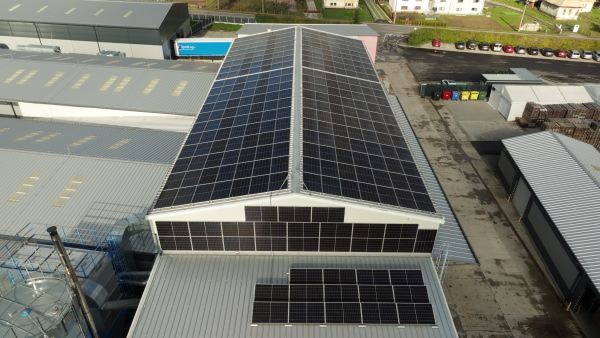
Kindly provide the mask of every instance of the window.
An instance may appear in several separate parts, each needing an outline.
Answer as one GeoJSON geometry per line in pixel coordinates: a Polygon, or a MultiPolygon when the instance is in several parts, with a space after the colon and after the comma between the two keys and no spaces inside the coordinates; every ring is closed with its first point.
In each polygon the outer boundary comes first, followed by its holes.
{"type": "Polygon", "coordinates": [[[347,7],[351,7],[354,5],[351,3],[345,3],[345,6],[347,7]]]}
{"type": "Polygon", "coordinates": [[[439,6],[438,11],[444,11],[445,9],[445,7],[440,7],[439,6]]]}
{"type": "Polygon", "coordinates": [[[328,5],[333,6],[337,6],[337,3],[331,3],[328,5]]]}
{"type": "Polygon", "coordinates": [[[446,2],[446,0],[440,0],[440,2],[446,2]]]}
{"type": "Polygon", "coordinates": [[[568,14],[571,15],[572,11],[573,10],[569,9],[568,14]]]}
{"type": "Polygon", "coordinates": [[[472,2],[476,3],[479,3],[479,0],[475,0],[472,2]]]}
{"type": "Polygon", "coordinates": [[[401,6],[401,10],[408,10],[408,6],[401,6]]]}
{"type": "Polygon", "coordinates": [[[472,8],[472,11],[477,11],[477,8],[472,8]]]}
{"type": "Polygon", "coordinates": [[[463,3],[464,0],[458,0],[458,3],[463,3]]]}
{"type": "Polygon", "coordinates": [[[414,9],[416,10],[420,10],[421,8],[421,6],[415,6],[414,9]]]}
{"type": "Polygon", "coordinates": [[[462,11],[462,8],[456,8],[456,11],[462,11]]]}

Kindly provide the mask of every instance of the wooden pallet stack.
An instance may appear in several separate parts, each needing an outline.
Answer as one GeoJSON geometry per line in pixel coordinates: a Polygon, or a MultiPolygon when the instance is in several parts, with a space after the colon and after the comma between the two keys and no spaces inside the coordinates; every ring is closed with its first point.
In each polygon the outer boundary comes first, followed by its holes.
{"type": "Polygon", "coordinates": [[[528,102],[525,107],[522,117],[515,119],[520,126],[530,128],[539,127],[549,118],[567,118],[600,120],[600,104],[590,102],[592,103],[556,104],[547,104],[543,105],[538,103],[528,102]]]}
{"type": "Polygon", "coordinates": [[[561,134],[569,136],[584,142],[592,144],[595,147],[600,150],[600,122],[589,119],[563,118],[549,118],[541,124],[541,131],[545,130],[554,131],[561,134]]]}

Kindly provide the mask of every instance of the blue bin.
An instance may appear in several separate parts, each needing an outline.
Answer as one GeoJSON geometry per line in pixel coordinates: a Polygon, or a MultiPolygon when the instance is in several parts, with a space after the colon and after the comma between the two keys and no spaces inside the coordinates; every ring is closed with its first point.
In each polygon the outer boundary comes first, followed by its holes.
{"type": "Polygon", "coordinates": [[[452,95],[451,100],[459,100],[460,98],[461,92],[459,91],[452,91],[452,95]]]}

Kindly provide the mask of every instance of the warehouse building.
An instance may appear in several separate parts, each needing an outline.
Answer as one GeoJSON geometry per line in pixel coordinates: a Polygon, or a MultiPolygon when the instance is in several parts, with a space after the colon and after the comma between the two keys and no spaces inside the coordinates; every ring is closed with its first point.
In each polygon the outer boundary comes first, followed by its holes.
{"type": "Polygon", "coordinates": [[[551,131],[538,133],[502,140],[504,148],[498,163],[497,174],[503,187],[520,215],[520,220],[525,227],[547,267],[567,309],[593,312],[597,310],[600,293],[600,253],[597,247],[600,236],[598,229],[597,205],[600,200],[600,153],[591,145],[551,131]]]}
{"type": "Polygon", "coordinates": [[[276,24],[246,23],[236,33],[238,37],[243,37],[255,34],[262,33],[299,26],[310,28],[325,32],[347,37],[361,40],[364,44],[371,60],[374,64],[376,62],[377,40],[380,35],[366,24],[304,24],[300,25],[288,24],[276,24]]]}
{"type": "Polygon", "coordinates": [[[143,2],[54,0],[3,0],[0,4],[0,42],[15,51],[18,45],[41,45],[58,46],[63,53],[96,54],[101,51],[117,51],[125,53],[127,57],[134,57],[156,59],[172,58],[175,56],[172,43],[175,39],[188,36],[191,31],[187,3],[165,2],[143,2]]]}
{"type": "MultiPolygon", "coordinates": [[[[456,337],[456,332],[431,258],[447,243],[439,243],[443,229],[453,228],[447,240],[461,231],[413,133],[396,98],[387,96],[362,41],[299,26],[239,38],[234,42],[152,210],[147,216],[161,250],[128,337],[163,336],[201,336],[264,337],[268,336],[353,337],[363,336],[456,337]]],[[[457,260],[476,262],[464,236],[456,236],[457,260]]]]}
{"type": "Polygon", "coordinates": [[[86,123],[116,124],[125,126],[154,128],[187,132],[200,109],[218,69],[218,64],[197,62],[180,62],[165,60],[152,60],[132,58],[110,58],[102,56],[70,55],[51,55],[38,53],[5,51],[0,51],[0,115],[6,116],[51,119],[62,121],[74,121],[86,123]]]}
{"type": "Polygon", "coordinates": [[[584,86],[547,86],[541,85],[537,86],[521,85],[506,85],[494,84],[491,90],[488,103],[495,109],[501,113],[508,121],[513,121],[518,117],[522,116],[527,102],[532,102],[542,104],[581,103],[595,102],[584,86]]]}

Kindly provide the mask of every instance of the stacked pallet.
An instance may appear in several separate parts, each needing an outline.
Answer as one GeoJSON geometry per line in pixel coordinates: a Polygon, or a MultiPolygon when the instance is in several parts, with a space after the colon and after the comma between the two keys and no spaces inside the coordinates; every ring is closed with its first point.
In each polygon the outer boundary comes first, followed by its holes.
{"type": "Polygon", "coordinates": [[[527,127],[531,128],[536,127],[541,127],[542,123],[549,118],[565,118],[588,119],[596,121],[600,120],[600,104],[592,102],[591,103],[551,104],[541,104],[532,102],[528,102],[525,107],[522,117],[523,118],[516,121],[523,127],[527,127]]]}
{"type": "Polygon", "coordinates": [[[600,122],[589,119],[563,118],[549,118],[541,124],[541,130],[545,130],[554,131],[561,134],[569,136],[584,142],[589,143],[598,149],[600,149],[600,122]]]}

